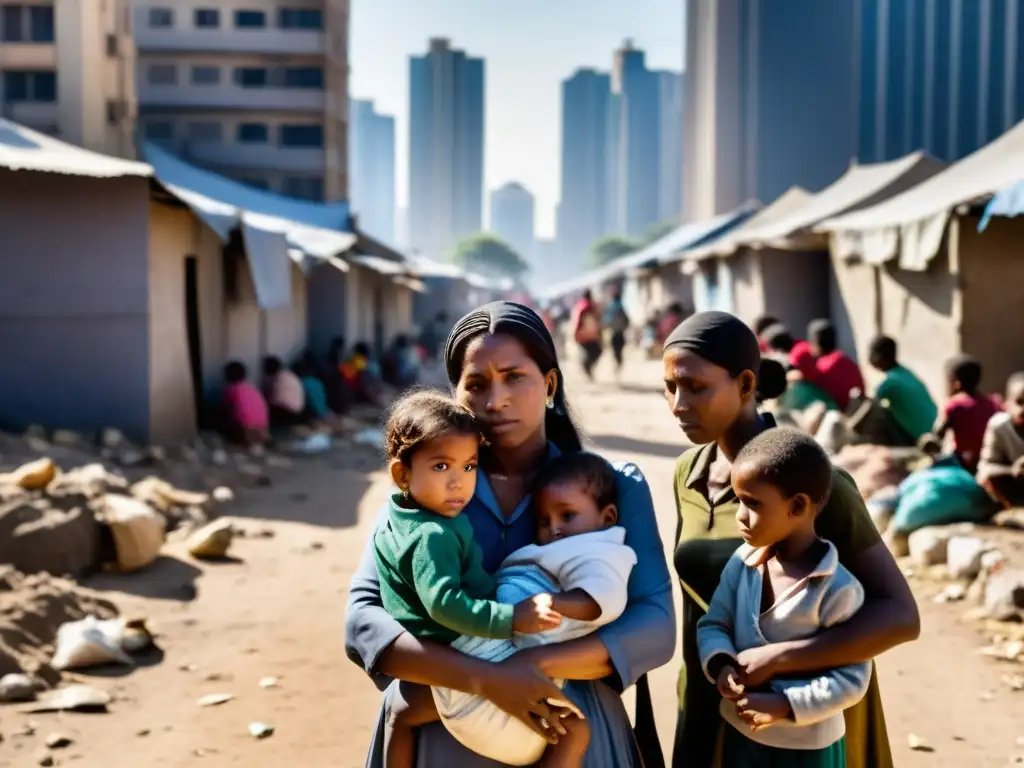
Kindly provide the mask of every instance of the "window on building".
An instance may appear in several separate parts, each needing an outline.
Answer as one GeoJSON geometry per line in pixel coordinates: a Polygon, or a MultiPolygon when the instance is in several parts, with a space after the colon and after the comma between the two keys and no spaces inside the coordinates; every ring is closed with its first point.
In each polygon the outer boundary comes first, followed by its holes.
{"type": "Polygon", "coordinates": [[[147,122],[144,127],[144,135],[147,140],[155,142],[168,142],[173,140],[174,136],[174,127],[171,121],[155,121],[147,122]]]}
{"type": "Polygon", "coordinates": [[[239,143],[267,143],[269,139],[269,130],[267,125],[263,123],[240,123],[237,129],[237,139],[239,143]]]}
{"type": "Polygon", "coordinates": [[[57,82],[56,73],[49,71],[8,70],[3,73],[4,100],[8,103],[30,102],[41,103],[52,103],[56,101],[57,91],[57,82]]]}
{"type": "Polygon", "coordinates": [[[188,129],[189,140],[201,142],[210,142],[221,143],[223,136],[223,127],[221,123],[212,121],[201,121],[190,123],[188,129]]]}
{"type": "Polygon", "coordinates": [[[312,176],[308,177],[288,177],[284,178],[283,193],[287,196],[306,200],[317,201],[323,201],[324,197],[324,187],[323,178],[318,176],[312,176]]]}
{"type": "Polygon", "coordinates": [[[174,26],[174,14],[172,8],[158,7],[149,8],[148,16],[148,20],[150,28],[170,28],[174,26]]]}
{"type": "Polygon", "coordinates": [[[25,40],[24,19],[24,8],[19,5],[4,5],[0,7],[0,36],[4,42],[22,42],[25,40]]]}
{"type": "Polygon", "coordinates": [[[164,86],[177,84],[177,66],[174,64],[160,63],[162,64],[149,64],[147,71],[147,79],[149,84],[164,86]]]}
{"type": "Polygon", "coordinates": [[[41,43],[51,43],[55,41],[54,9],[52,5],[31,5],[29,9],[29,38],[32,42],[41,43]]]}
{"type": "Polygon", "coordinates": [[[266,15],[264,11],[254,10],[237,10],[235,13],[235,27],[242,29],[261,29],[266,27],[266,15]]]}
{"type": "Polygon", "coordinates": [[[220,9],[200,8],[194,11],[194,26],[197,28],[206,29],[219,28],[220,24],[220,9]]]}
{"type": "Polygon", "coordinates": [[[245,88],[258,87],[265,87],[268,83],[268,76],[267,69],[260,67],[237,67],[235,70],[235,80],[238,85],[245,88]]]}
{"type": "Polygon", "coordinates": [[[285,67],[283,73],[283,78],[284,86],[288,88],[323,89],[324,85],[324,71],[322,67],[285,67]]]}
{"type": "Polygon", "coordinates": [[[198,85],[216,85],[220,83],[221,77],[221,71],[219,67],[213,66],[193,66],[191,76],[192,83],[198,85]]]}
{"type": "Polygon", "coordinates": [[[281,125],[278,144],[283,147],[322,147],[324,143],[323,125],[319,124],[306,124],[302,125],[281,125]]]}
{"type": "Polygon", "coordinates": [[[278,26],[283,29],[320,30],[324,28],[322,11],[318,9],[288,8],[280,8],[278,12],[278,26]]]}

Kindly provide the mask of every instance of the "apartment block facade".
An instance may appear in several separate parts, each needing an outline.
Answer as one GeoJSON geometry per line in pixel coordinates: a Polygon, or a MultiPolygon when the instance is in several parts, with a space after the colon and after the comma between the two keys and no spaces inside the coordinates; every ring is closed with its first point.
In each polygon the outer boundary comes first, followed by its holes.
{"type": "Polygon", "coordinates": [[[130,6],[124,0],[33,0],[29,2],[0,0],[0,116],[94,151],[130,158],[136,154],[133,135],[137,110],[135,95],[135,50],[131,34],[130,6]]]}
{"type": "Polygon", "coordinates": [[[151,0],[133,3],[132,21],[137,49],[136,79],[139,109],[139,138],[163,145],[190,162],[261,189],[310,200],[346,199],[348,194],[348,46],[349,0],[151,0]]]}

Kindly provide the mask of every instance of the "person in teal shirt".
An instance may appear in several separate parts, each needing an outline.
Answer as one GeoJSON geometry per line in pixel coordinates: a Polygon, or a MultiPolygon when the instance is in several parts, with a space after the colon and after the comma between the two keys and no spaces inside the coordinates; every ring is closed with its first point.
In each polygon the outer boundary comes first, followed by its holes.
{"type": "Polygon", "coordinates": [[[879,336],[873,340],[870,346],[869,359],[872,366],[886,375],[877,388],[874,399],[886,412],[896,437],[897,444],[915,445],[922,436],[930,432],[937,420],[938,410],[936,405],[922,381],[908,369],[899,364],[896,343],[891,337],[879,336]]]}

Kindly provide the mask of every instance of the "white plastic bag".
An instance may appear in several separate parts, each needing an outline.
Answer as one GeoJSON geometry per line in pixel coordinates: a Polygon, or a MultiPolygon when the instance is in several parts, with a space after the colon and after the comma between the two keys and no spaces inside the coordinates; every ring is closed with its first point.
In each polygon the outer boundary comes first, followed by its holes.
{"type": "Polygon", "coordinates": [[[91,615],[79,621],[63,624],[58,630],[56,640],[56,649],[51,664],[57,670],[79,669],[111,663],[133,665],[132,661],[122,648],[122,640],[125,629],[125,622],[122,618],[102,621],[91,615]]]}

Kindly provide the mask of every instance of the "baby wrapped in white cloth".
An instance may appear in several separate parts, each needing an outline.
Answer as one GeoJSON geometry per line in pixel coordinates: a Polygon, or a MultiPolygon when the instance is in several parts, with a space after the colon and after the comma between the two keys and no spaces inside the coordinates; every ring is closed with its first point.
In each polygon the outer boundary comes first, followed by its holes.
{"type": "MultiPolygon", "coordinates": [[[[501,661],[521,649],[571,640],[588,634],[619,617],[626,607],[628,578],[637,560],[634,550],[625,544],[625,528],[614,527],[559,538],[546,545],[531,545],[516,551],[505,560],[497,575],[497,598],[499,602],[513,604],[542,593],[566,593],[581,589],[601,608],[599,617],[590,621],[565,617],[557,628],[536,634],[514,636],[510,641],[464,636],[453,642],[452,647],[467,654],[494,662],[501,661]]],[[[548,744],[525,724],[482,697],[449,689],[433,688],[433,697],[442,721],[455,738],[474,752],[508,765],[531,765],[539,761],[548,744]]]]}

